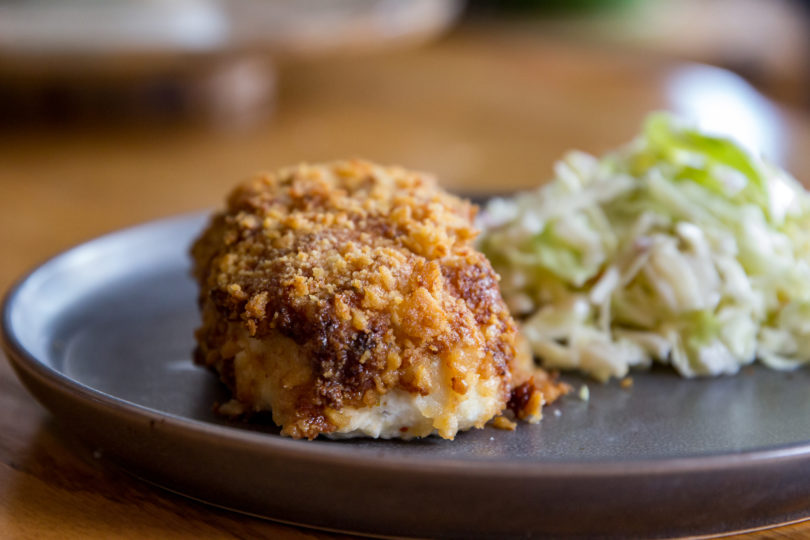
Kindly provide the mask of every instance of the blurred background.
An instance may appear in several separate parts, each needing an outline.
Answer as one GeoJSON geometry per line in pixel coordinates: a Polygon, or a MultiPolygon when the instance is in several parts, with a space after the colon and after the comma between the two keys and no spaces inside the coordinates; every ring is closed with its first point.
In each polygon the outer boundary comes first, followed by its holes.
{"type": "Polygon", "coordinates": [[[414,0],[308,0],[292,2],[265,0],[0,0],[0,246],[4,248],[0,290],[32,264],[81,240],[140,221],[219,205],[230,186],[254,172],[301,161],[319,161],[353,156],[435,172],[448,189],[470,194],[507,191],[535,186],[549,177],[553,161],[570,147],[598,153],[631,139],[648,111],[667,108],[690,117],[708,129],[733,135],[753,149],[788,167],[797,177],[810,179],[808,111],[810,107],[810,2],[797,0],[520,0],[506,1],[414,0]]]}
{"type": "MultiPolygon", "coordinates": [[[[104,233],[151,219],[218,207],[232,186],[252,173],[302,161],[322,161],[354,156],[434,172],[448,189],[467,194],[500,193],[537,186],[550,177],[554,161],[572,147],[598,154],[632,139],[649,111],[666,108],[688,117],[705,128],[734,137],[810,183],[810,0],[297,0],[0,0],[0,293],[26,271],[61,250],[104,233]]],[[[100,460],[80,453],[19,385],[6,362],[0,363],[0,486],[0,529],[24,538],[105,537],[124,534],[146,537],[245,531],[245,537],[278,536],[282,526],[224,514],[163,494],[135,479],[100,468],[100,460]]],[[[290,539],[326,533],[291,533],[290,539]]]]}

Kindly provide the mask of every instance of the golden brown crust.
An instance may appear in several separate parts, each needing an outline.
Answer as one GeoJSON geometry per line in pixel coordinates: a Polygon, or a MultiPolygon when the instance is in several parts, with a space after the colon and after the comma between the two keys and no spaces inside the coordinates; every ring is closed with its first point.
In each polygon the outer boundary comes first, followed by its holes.
{"type": "Polygon", "coordinates": [[[497,277],[486,258],[472,247],[474,206],[440,190],[430,177],[396,168],[386,168],[360,161],[345,161],[322,166],[301,165],[251,179],[231,192],[226,210],[216,215],[192,249],[195,276],[199,282],[203,324],[197,333],[199,362],[217,368],[224,382],[234,389],[232,338],[227,337],[231,323],[239,323],[252,338],[283,336],[295,342],[309,361],[313,377],[288,389],[298,417],[286,423],[305,427],[286,431],[293,436],[312,437],[335,429],[327,410],[375,405],[388,390],[397,387],[422,396],[446,381],[458,396],[465,394],[471,370],[482,378],[499,377],[500,399],[506,405],[512,387],[510,367],[516,357],[516,328],[498,292],[497,277]],[[435,364],[442,361],[448,381],[437,380],[435,364]]]}

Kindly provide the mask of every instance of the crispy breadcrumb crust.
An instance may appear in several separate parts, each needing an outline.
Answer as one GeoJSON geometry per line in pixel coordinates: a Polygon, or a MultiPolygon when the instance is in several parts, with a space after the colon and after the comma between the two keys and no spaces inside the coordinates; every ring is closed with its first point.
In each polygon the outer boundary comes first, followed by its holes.
{"type": "MultiPolygon", "coordinates": [[[[372,407],[379,403],[382,395],[394,388],[425,396],[442,384],[450,387],[448,407],[458,403],[474,381],[498,378],[497,400],[520,418],[539,419],[541,404],[554,398],[565,388],[530,367],[531,360],[518,354],[516,328],[497,287],[498,278],[485,257],[473,248],[475,206],[440,190],[433,179],[420,173],[353,160],[321,165],[301,165],[257,176],[238,186],[228,197],[226,209],[216,215],[192,248],[203,323],[196,333],[198,362],[213,367],[247,409],[255,411],[258,405],[235,388],[234,360],[239,347],[233,337],[235,324],[254,339],[283,337],[295,343],[308,364],[305,375],[288,384],[278,385],[274,418],[287,436],[311,438],[340,429],[333,412],[348,407],[372,407]]],[[[452,426],[436,426],[440,436],[454,437],[452,426]]]]}

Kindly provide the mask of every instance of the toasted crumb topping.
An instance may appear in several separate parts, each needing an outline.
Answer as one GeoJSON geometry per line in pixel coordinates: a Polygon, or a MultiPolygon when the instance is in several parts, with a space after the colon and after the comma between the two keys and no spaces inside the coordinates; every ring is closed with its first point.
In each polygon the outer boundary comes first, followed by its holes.
{"type": "MultiPolygon", "coordinates": [[[[227,208],[218,214],[192,248],[204,322],[197,334],[200,361],[218,369],[225,383],[233,386],[235,379],[224,361],[235,356],[239,347],[228,335],[231,323],[239,323],[251,338],[280,335],[293,341],[310,363],[312,377],[286,389],[301,415],[313,429],[292,430],[291,435],[309,437],[336,429],[326,412],[373,404],[390,389],[399,388],[418,395],[427,395],[443,384],[451,389],[447,402],[456,405],[476,379],[499,378],[499,398],[506,406],[512,387],[510,366],[516,355],[516,327],[499,294],[497,277],[486,258],[473,248],[475,206],[441,191],[431,177],[395,167],[383,167],[356,160],[318,166],[302,165],[254,177],[236,188],[228,197],[227,208]]],[[[537,387],[534,399],[524,385],[520,399],[537,414],[544,398],[537,387]]]]}

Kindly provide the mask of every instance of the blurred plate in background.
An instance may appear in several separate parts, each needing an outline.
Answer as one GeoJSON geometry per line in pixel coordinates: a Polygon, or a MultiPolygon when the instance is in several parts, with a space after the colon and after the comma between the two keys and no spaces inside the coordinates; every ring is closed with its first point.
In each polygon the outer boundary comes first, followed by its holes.
{"type": "Polygon", "coordinates": [[[250,124],[268,116],[273,106],[276,84],[274,63],[322,56],[374,51],[422,43],[439,34],[457,19],[463,5],[459,0],[309,0],[294,2],[263,0],[113,0],[109,1],[75,0],[56,2],[34,0],[0,1],[0,124],[37,121],[94,120],[108,123],[115,120],[198,119],[226,126],[250,124]]]}
{"type": "Polygon", "coordinates": [[[309,0],[293,2],[262,0],[184,0],[110,1],[74,0],[59,2],[30,0],[0,3],[0,53],[6,60],[17,55],[59,55],[106,56],[120,54],[191,53],[217,53],[250,49],[291,55],[314,54],[352,48],[372,48],[393,43],[416,42],[433,36],[445,29],[459,14],[462,3],[457,0],[309,0]]]}

